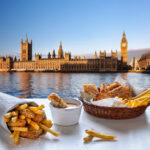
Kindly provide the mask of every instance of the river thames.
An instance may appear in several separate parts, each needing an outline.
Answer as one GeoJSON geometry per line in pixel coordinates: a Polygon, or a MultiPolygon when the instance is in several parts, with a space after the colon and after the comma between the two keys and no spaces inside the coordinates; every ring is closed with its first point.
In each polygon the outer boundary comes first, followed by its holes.
{"type": "Polygon", "coordinates": [[[150,86],[150,74],[136,73],[40,73],[28,72],[30,73],[24,72],[19,72],[17,73],[0,73],[0,92],[2,92],[15,96],[23,98],[46,98],[49,94],[53,92],[58,94],[62,97],[75,97],[79,96],[80,91],[82,90],[83,84],[92,83],[96,84],[98,88],[102,82],[103,83],[109,84],[113,82],[117,78],[121,78],[129,82],[132,86],[149,88],[150,86]]]}

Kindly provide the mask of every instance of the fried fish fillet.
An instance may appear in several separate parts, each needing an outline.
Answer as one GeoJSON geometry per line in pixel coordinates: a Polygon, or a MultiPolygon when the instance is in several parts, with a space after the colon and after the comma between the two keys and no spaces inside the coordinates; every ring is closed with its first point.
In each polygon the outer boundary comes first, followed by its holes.
{"type": "Polygon", "coordinates": [[[107,85],[104,83],[102,83],[100,87],[100,92],[107,92],[108,90],[107,85]]]}
{"type": "Polygon", "coordinates": [[[83,89],[85,93],[89,93],[87,94],[94,96],[92,97],[96,97],[97,96],[99,92],[97,88],[94,84],[85,84],[84,86],[83,84],[83,89]]]}
{"type": "Polygon", "coordinates": [[[56,107],[65,108],[67,107],[67,105],[64,101],[64,100],[60,98],[57,94],[53,93],[47,97],[49,98],[47,99],[51,100],[52,104],[56,107]]]}
{"type": "Polygon", "coordinates": [[[45,114],[44,113],[42,114],[35,114],[34,118],[31,119],[36,122],[40,122],[45,118],[45,114]]]}
{"type": "Polygon", "coordinates": [[[131,96],[131,91],[129,86],[127,85],[122,85],[108,92],[108,94],[112,97],[117,97],[125,99],[131,96]]]}
{"type": "Polygon", "coordinates": [[[38,130],[33,129],[35,128],[29,127],[29,131],[25,132],[20,132],[20,136],[26,138],[35,139],[39,137],[43,132],[43,130],[41,128],[38,130]]]}
{"type": "Polygon", "coordinates": [[[111,90],[120,86],[121,86],[121,84],[117,82],[115,82],[111,84],[106,88],[110,91],[111,91],[111,90]]]}
{"type": "Polygon", "coordinates": [[[131,91],[129,86],[127,85],[120,85],[122,86],[117,86],[119,87],[113,88],[113,89],[109,91],[104,93],[100,92],[96,98],[93,100],[99,100],[108,98],[112,98],[117,97],[125,99],[131,96],[131,91]]]}
{"type": "Polygon", "coordinates": [[[33,112],[29,109],[27,108],[25,109],[21,111],[20,110],[21,115],[23,115],[28,118],[34,118],[35,116],[34,112],[33,112]]]}

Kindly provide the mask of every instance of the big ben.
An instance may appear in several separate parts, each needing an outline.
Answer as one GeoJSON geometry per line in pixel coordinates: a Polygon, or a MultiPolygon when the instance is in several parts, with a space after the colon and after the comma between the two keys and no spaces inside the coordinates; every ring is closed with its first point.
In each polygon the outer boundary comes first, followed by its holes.
{"type": "Polygon", "coordinates": [[[124,31],[123,36],[121,42],[121,56],[123,60],[123,63],[127,64],[127,52],[128,44],[125,33],[124,31]]]}

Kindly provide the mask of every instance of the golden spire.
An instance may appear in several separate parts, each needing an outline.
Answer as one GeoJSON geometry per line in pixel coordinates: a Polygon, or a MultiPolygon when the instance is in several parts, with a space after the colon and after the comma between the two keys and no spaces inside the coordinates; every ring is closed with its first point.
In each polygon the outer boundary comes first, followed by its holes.
{"type": "Polygon", "coordinates": [[[97,59],[98,58],[97,53],[95,50],[94,59],[97,59]]]}
{"type": "Polygon", "coordinates": [[[62,41],[60,41],[60,43],[58,51],[58,58],[62,58],[60,59],[64,58],[62,46],[62,41]]]}
{"type": "Polygon", "coordinates": [[[124,30],[123,33],[123,38],[126,38],[126,35],[124,30]]]}

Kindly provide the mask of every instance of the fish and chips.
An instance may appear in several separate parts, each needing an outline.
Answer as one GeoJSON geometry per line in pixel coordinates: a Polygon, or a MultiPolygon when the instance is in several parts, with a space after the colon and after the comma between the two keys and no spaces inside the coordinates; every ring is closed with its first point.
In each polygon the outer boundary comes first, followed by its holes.
{"type": "Polygon", "coordinates": [[[9,137],[14,139],[14,144],[18,144],[19,142],[19,137],[22,137],[31,139],[35,139],[37,138],[46,132],[48,132],[55,136],[57,136],[60,134],[50,129],[52,126],[53,125],[51,120],[47,120],[45,114],[44,109],[43,111],[44,105],[37,106],[30,106],[27,104],[23,104],[21,105],[20,105],[12,111],[5,114],[4,117],[4,121],[7,125],[9,130],[11,131],[11,133],[9,137]]]}

